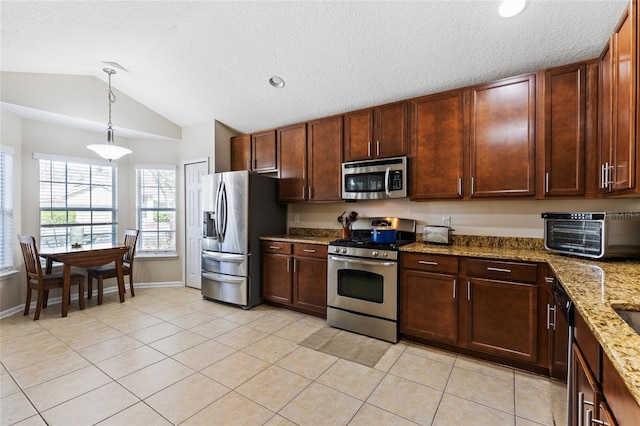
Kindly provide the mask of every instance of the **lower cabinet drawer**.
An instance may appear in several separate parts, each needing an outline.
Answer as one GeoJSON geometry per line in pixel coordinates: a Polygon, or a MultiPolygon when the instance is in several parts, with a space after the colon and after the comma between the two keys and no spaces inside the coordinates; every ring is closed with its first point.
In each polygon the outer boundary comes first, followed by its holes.
{"type": "Polygon", "coordinates": [[[458,274],[458,258],[451,256],[444,256],[427,254],[407,253],[401,253],[401,267],[405,269],[409,269],[428,272],[432,272],[450,274],[458,274]]]}
{"type": "Polygon", "coordinates": [[[297,243],[293,245],[293,254],[296,256],[313,257],[324,258],[326,259],[328,251],[328,247],[326,246],[314,244],[303,244],[297,243]]]}
{"type": "Polygon", "coordinates": [[[466,275],[470,277],[486,278],[499,280],[537,283],[537,265],[530,263],[511,262],[474,259],[466,259],[466,275]]]}

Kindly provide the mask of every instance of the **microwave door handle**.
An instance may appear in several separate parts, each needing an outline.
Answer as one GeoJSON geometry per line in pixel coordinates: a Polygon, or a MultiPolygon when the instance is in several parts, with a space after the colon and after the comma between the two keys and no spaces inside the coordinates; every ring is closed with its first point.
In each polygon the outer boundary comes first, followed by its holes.
{"type": "Polygon", "coordinates": [[[385,173],[385,192],[388,197],[390,197],[391,193],[390,192],[390,184],[389,180],[390,174],[390,167],[387,167],[385,173]]]}

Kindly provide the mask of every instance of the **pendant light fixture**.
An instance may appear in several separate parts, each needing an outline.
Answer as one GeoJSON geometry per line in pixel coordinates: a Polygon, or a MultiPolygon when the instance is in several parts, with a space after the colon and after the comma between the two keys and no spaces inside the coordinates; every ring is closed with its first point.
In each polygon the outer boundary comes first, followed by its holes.
{"type": "Polygon", "coordinates": [[[104,68],[103,70],[108,76],[108,85],[109,89],[108,96],[108,102],[109,118],[107,132],[107,144],[96,144],[88,145],[87,148],[95,152],[102,157],[109,161],[116,160],[125,155],[132,153],[132,151],[126,148],[117,146],[114,143],[114,130],[112,126],[111,117],[112,116],[111,105],[115,102],[116,98],[111,86],[111,76],[117,72],[110,68],[104,68]]]}

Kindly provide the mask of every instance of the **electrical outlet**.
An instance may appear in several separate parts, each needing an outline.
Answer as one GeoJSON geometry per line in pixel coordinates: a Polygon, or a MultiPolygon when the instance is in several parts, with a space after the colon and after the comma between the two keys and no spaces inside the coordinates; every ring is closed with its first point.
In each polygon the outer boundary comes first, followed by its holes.
{"type": "Polygon", "coordinates": [[[451,217],[449,216],[443,216],[442,218],[441,216],[442,225],[445,226],[451,226],[451,217]]]}
{"type": "Polygon", "coordinates": [[[294,214],[294,223],[299,223],[300,219],[299,221],[299,214],[294,214]]]}

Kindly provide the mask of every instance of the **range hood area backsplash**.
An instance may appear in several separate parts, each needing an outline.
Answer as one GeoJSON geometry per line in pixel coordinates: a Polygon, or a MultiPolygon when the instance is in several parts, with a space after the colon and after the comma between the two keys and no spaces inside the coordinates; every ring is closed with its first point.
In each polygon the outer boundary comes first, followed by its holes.
{"type": "Polygon", "coordinates": [[[451,224],[455,235],[469,235],[509,237],[543,238],[543,221],[540,216],[541,212],[550,211],[564,212],[609,211],[613,210],[622,211],[633,210],[640,211],[640,199],[565,200],[482,200],[460,201],[412,202],[407,199],[350,202],[340,203],[301,203],[288,205],[287,228],[340,229],[341,225],[336,221],[336,217],[344,210],[356,210],[360,217],[392,216],[416,220],[418,231],[425,225],[442,225],[442,217],[451,217],[451,224]]]}

